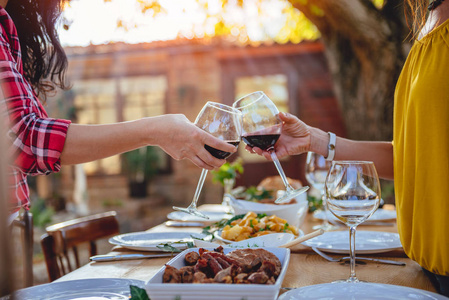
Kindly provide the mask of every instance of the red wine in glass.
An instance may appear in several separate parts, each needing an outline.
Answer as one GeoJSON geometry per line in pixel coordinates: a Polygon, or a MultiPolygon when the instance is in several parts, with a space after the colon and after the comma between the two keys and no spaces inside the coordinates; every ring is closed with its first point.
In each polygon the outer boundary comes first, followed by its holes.
{"type": "MultiPolygon", "coordinates": [[[[217,158],[221,159],[225,159],[229,157],[232,153],[219,150],[208,145],[204,145],[205,149],[212,155],[217,158]]],[[[240,141],[227,141],[228,143],[233,145],[237,147],[239,145],[240,141]]]]}
{"type": "Polygon", "coordinates": [[[280,136],[280,134],[268,134],[264,135],[246,135],[242,136],[243,141],[248,145],[251,147],[257,147],[265,151],[266,150],[273,148],[280,136]]]}
{"type": "Polygon", "coordinates": [[[234,102],[233,106],[242,112],[242,120],[243,130],[242,138],[246,144],[252,147],[257,147],[270,153],[273,162],[286,188],[282,196],[275,200],[276,204],[286,202],[308,190],[307,186],[303,187],[299,189],[295,189],[288,183],[287,178],[278,159],[274,150],[274,146],[280,137],[282,127],[282,122],[279,117],[279,111],[273,102],[262,92],[258,91],[245,96],[234,102]]]}

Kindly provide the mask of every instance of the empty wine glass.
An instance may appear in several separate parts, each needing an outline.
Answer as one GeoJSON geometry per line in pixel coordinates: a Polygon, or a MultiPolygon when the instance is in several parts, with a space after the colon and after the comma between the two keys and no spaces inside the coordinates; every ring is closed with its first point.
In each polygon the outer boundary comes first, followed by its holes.
{"type": "Polygon", "coordinates": [[[380,184],[376,169],[373,162],[363,161],[333,161],[325,183],[325,188],[328,207],[331,213],[348,226],[350,234],[349,240],[350,244],[350,277],[345,282],[355,283],[359,281],[356,276],[355,269],[355,241],[356,227],[362,223],[374,213],[378,207],[381,197],[381,191],[380,184]]]}
{"type": "MultiPolygon", "coordinates": [[[[234,108],[220,103],[212,102],[207,102],[202,109],[196,118],[195,125],[214,136],[231,144],[237,147],[240,141],[242,127],[241,112],[234,108]]],[[[173,209],[181,211],[207,219],[209,219],[209,217],[197,210],[197,203],[208,171],[207,169],[203,169],[193,198],[191,204],[186,208],[173,206],[173,209]]],[[[205,144],[205,149],[209,151],[212,156],[222,159],[226,159],[232,153],[219,150],[205,144]]]]}
{"type": "Polygon", "coordinates": [[[269,152],[286,188],[285,192],[282,193],[280,197],[275,200],[276,203],[286,202],[307,191],[309,187],[306,186],[299,189],[295,189],[288,183],[287,178],[278,159],[274,150],[274,146],[281,134],[282,122],[279,117],[279,111],[273,102],[261,91],[258,91],[245,96],[234,102],[233,107],[237,108],[242,112],[243,122],[242,138],[245,143],[251,147],[256,147],[269,152]]]}
{"type": "Polygon", "coordinates": [[[323,156],[317,153],[312,152],[308,152],[306,160],[306,168],[305,175],[308,182],[316,189],[320,192],[320,199],[322,199],[324,216],[322,224],[314,226],[313,229],[322,229],[326,231],[334,230],[338,227],[329,223],[328,216],[328,209],[326,204],[325,189],[324,189],[326,177],[331,166],[331,161],[327,161],[323,156]]]}

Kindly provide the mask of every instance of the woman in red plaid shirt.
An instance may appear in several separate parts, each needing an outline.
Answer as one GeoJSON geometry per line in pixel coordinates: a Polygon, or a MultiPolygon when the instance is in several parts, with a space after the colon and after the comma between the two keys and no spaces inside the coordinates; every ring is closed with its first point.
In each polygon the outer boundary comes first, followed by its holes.
{"type": "Polygon", "coordinates": [[[64,77],[67,66],[67,58],[60,44],[55,28],[55,24],[61,13],[61,8],[65,1],[55,0],[0,0],[0,111],[7,124],[8,132],[4,133],[10,143],[9,152],[11,164],[9,170],[12,217],[22,207],[29,209],[29,191],[26,179],[28,175],[47,174],[60,171],[61,164],[67,165],[83,163],[107,157],[148,145],[157,145],[175,159],[189,159],[200,168],[212,169],[221,165],[226,161],[214,157],[204,148],[205,144],[229,152],[236,152],[235,147],[212,136],[198,128],[183,115],[164,115],[127,122],[102,125],[85,125],[73,124],[68,120],[49,118],[39,98],[44,99],[47,93],[53,91],[55,87],[66,88],[64,77]]]}

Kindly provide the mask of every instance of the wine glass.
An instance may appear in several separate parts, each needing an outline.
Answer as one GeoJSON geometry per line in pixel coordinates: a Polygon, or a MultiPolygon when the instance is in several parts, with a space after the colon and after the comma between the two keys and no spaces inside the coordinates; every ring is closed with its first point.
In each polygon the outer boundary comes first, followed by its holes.
{"type": "Polygon", "coordinates": [[[331,166],[331,161],[327,161],[323,156],[317,153],[312,152],[308,152],[306,160],[306,168],[305,175],[308,182],[316,189],[320,192],[320,199],[322,199],[324,216],[322,224],[314,226],[313,229],[322,229],[328,231],[336,229],[338,227],[329,223],[328,216],[328,209],[326,203],[325,191],[324,188],[326,177],[331,166]]]}
{"type": "MultiPolygon", "coordinates": [[[[240,141],[242,127],[241,122],[241,112],[235,108],[219,103],[209,101],[204,106],[198,115],[195,121],[195,125],[214,136],[231,144],[237,147],[240,141]]],[[[207,219],[209,219],[209,217],[197,210],[197,203],[208,171],[207,169],[203,169],[193,198],[191,204],[186,208],[173,206],[173,209],[181,211],[207,219]]],[[[232,153],[219,150],[209,146],[210,145],[204,145],[205,149],[216,158],[225,159],[229,157],[232,153]]]]}
{"type": "Polygon", "coordinates": [[[273,102],[261,91],[258,91],[245,96],[234,102],[233,107],[237,108],[242,112],[243,122],[242,138],[245,143],[251,147],[256,147],[269,152],[285,186],[286,190],[274,201],[277,203],[282,203],[290,200],[307,191],[309,187],[305,186],[299,189],[295,189],[288,183],[287,178],[278,159],[274,150],[274,146],[280,136],[282,127],[282,122],[279,117],[279,111],[273,102]]]}
{"type": "Polygon", "coordinates": [[[381,191],[380,184],[376,169],[373,162],[363,161],[333,161],[325,183],[325,188],[328,208],[335,216],[349,227],[350,237],[349,236],[350,246],[350,277],[345,281],[350,283],[359,282],[356,276],[355,269],[355,241],[356,227],[367,219],[375,212],[379,205],[381,197],[381,191]]]}

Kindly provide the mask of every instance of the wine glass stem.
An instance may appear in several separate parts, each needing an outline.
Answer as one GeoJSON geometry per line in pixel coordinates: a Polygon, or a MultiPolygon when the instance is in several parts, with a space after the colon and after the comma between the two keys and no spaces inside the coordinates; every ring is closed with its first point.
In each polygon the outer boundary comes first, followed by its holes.
{"type": "Polygon", "coordinates": [[[290,192],[294,190],[293,187],[291,187],[289,183],[277,156],[273,148],[270,150],[269,150],[272,160],[286,188],[286,192],[290,192]]]}
{"type": "Polygon", "coordinates": [[[189,208],[192,208],[196,209],[198,200],[206,177],[208,172],[208,170],[207,169],[203,169],[201,174],[199,180],[194,196],[192,201],[190,205],[189,204],[189,208]]]}
{"type": "Polygon", "coordinates": [[[348,281],[353,282],[358,282],[358,280],[356,276],[355,267],[355,242],[356,226],[350,226],[350,231],[349,229],[350,237],[350,277],[348,281]]]}
{"type": "Polygon", "coordinates": [[[328,211],[327,202],[325,197],[325,193],[324,190],[321,190],[321,197],[324,214],[323,223],[324,228],[325,227],[330,226],[328,215],[329,209],[328,211]]]}

